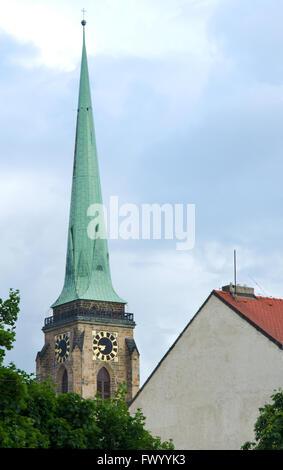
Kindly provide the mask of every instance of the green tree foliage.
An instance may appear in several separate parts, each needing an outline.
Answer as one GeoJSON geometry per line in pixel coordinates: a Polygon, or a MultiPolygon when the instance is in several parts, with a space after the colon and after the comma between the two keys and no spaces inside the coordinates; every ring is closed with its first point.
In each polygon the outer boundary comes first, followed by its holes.
{"type": "Polygon", "coordinates": [[[76,393],[71,393],[56,395],[55,386],[49,381],[38,383],[32,376],[16,368],[14,364],[3,365],[5,351],[12,348],[15,337],[15,325],[19,308],[19,292],[11,290],[9,299],[5,301],[0,300],[0,448],[68,448],[118,450],[135,450],[170,449],[174,448],[172,441],[161,442],[160,438],[152,436],[145,428],[145,418],[140,409],[131,417],[126,402],[126,389],[123,385],[118,389],[114,398],[102,401],[98,396],[93,399],[84,399],[76,393]]]}
{"type": "Polygon", "coordinates": [[[12,349],[15,338],[15,332],[17,317],[19,310],[19,302],[20,300],[19,295],[19,291],[17,290],[10,289],[10,293],[8,299],[4,301],[0,298],[0,363],[2,365],[6,350],[12,349]]]}
{"type": "Polygon", "coordinates": [[[246,442],[242,447],[243,450],[283,450],[283,392],[280,388],[277,392],[276,389],[271,397],[273,403],[264,405],[264,407],[259,409],[260,413],[254,427],[256,442],[246,442]]]}

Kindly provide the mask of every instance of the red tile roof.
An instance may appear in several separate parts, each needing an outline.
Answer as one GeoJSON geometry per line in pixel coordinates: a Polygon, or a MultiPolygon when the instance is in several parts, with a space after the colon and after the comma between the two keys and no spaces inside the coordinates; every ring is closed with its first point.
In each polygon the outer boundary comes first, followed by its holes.
{"type": "Polygon", "coordinates": [[[232,308],[243,317],[280,346],[283,346],[283,299],[272,298],[268,297],[260,297],[256,296],[252,298],[238,297],[234,299],[230,292],[214,290],[213,293],[232,308]]]}

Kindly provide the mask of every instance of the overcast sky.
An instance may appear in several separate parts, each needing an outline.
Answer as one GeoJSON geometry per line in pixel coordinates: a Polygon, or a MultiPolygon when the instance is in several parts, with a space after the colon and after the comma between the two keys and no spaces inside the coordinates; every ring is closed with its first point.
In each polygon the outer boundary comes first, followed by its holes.
{"type": "Polygon", "coordinates": [[[35,357],[44,344],[42,326],[61,290],[64,277],[82,38],[81,9],[86,8],[86,37],[103,196],[106,205],[111,195],[118,196],[121,203],[188,203],[196,205],[196,245],[192,251],[177,251],[175,240],[110,240],[109,245],[113,283],[117,294],[128,301],[128,311],[134,312],[136,322],[135,337],[141,356],[141,383],[145,380],[184,327],[212,290],[233,281],[233,250],[237,249],[238,281],[254,287],[257,294],[283,298],[283,219],[282,215],[283,131],[283,0],[109,0],[86,0],[80,5],[76,0],[1,0],[0,5],[0,103],[1,154],[0,207],[0,297],[7,297],[10,286],[21,290],[21,312],[18,320],[16,346],[6,357],[28,372],[35,372],[35,357]]]}

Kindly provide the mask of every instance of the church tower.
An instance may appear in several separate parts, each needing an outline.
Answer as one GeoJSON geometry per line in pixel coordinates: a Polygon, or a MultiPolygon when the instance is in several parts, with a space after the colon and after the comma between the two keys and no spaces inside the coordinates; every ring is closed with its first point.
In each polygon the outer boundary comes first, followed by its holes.
{"type": "Polygon", "coordinates": [[[125,312],[126,302],[118,296],[113,287],[110,272],[108,246],[105,231],[104,215],[102,211],[97,215],[96,207],[102,206],[102,200],[93,117],[85,40],[85,20],[82,20],[83,40],[77,118],[71,200],[65,276],[64,286],[58,298],[52,305],[53,315],[45,319],[43,330],[45,337],[45,345],[36,357],[36,369],[38,380],[45,380],[48,374],[57,385],[57,393],[76,392],[85,398],[93,398],[98,390],[103,398],[112,397],[119,384],[125,382],[128,390],[127,400],[132,399],[139,388],[139,354],[133,336],[135,324],[133,314],[125,312]]]}

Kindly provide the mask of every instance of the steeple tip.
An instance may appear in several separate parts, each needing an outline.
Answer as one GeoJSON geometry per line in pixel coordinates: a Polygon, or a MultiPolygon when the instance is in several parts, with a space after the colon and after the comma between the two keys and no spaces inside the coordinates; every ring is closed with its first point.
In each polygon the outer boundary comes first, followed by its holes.
{"type": "Polygon", "coordinates": [[[86,10],[84,9],[81,10],[83,14],[83,21],[82,19],[81,23],[83,27],[86,25],[86,21],[84,17],[86,10]]]}

